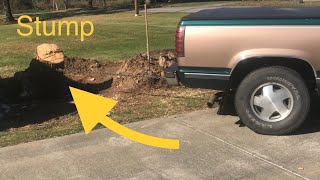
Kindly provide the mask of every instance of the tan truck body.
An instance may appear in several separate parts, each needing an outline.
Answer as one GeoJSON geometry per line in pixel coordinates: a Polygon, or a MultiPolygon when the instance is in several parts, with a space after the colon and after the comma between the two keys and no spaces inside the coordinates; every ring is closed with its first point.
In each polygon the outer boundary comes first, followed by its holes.
{"type": "Polygon", "coordinates": [[[274,27],[256,26],[238,26],[234,27],[214,26],[194,26],[186,27],[185,46],[185,57],[180,57],[178,61],[179,66],[204,67],[222,67],[234,69],[238,63],[251,57],[288,57],[297,58],[308,62],[312,66],[315,71],[320,69],[320,25],[311,27],[305,26],[278,26],[274,27]]]}
{"type": "MultiPolygon", "coordinates": [[[[237,77],[236,84],[230,85],[229,81],[238,76],[236,68],[241,68],[241,76],[245,76],[256,68],[267,66],[283,65],[287,65],[302,74],[302,75],[313,89],[320,85],[320,7],[312,7],[310,8],[225,8],[201,11],[182,18],[177,29],[176,45],[178,54],[176,77],[178,81],[187,86],[220,90],[224,90],[227,88],[236,88],[242,80],[237,77]],[[244,66],[247,70],[242,70],[244,66]]],[[[167,77],[172,77],[169,72],[167,77]]]]}
{"type": "MultiPolygon", "coordinates": [[[[310,95],[319,92],[320,84],[320,7],[299,8],[224,8],[200,11],[182,18],[177,29],[176,36],[177,65],[167,68],[165,74],[168,82],[174,84],[182,84],[189,87],[213,89],[223,91],[218,114],[227,114],[238,115],[247,127],[259,133],[277,135],[288,134],[298,128],[307,117],[310,107],[310,95]]],[[[217,98],[213,98],[208,102],[212,103],[217,98]]]]}

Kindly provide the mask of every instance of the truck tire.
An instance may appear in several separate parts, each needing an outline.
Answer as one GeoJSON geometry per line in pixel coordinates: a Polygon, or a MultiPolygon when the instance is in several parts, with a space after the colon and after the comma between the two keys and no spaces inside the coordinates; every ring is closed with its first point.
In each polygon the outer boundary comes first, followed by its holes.
{"type": "Polygon", "coordinates": [[[263,68],[254,71],[245,77],[238,88],[235,97],[235,106],[238,114],[243,123],[249,128],[257,133],[271,135],[283,135],[291,133],[299,127],[304,121],[308,115],[310,107],[310,96],[307,88],[305,82],[297,72],[289,68],[278,66],[273,66],[269,67],[263,68]]]}

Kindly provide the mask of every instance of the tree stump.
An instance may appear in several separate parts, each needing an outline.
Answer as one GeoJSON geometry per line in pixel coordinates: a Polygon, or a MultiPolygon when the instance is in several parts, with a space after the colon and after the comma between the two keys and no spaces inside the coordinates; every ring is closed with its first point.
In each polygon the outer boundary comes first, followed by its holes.
{"type": "Polygon", "coordinates": [[[42,44],[36,47],[36,60],[40,61],[42,63],[50,65],[50,67],[55,68],[53,67],[58,66],[64,62],[64,57],[65,57],[63,52],[57,45],[53,44],[42,44]]]}
{"type": "Polygon", "coordinates": [[[57,45],[53,44],[42,44],[36,47],[36,58],[32,60],[29,67],[25,71],[16,73],[14,77],[21,82],[21,87],[22,91],[19,96],[24,99],[28,99],[51,98],[60,98],[65,96],[68,91],[68,87],[66,83],[66,79],[63,72],[64,64],[64,59],[65,57],[62,51],[57,45]]]}

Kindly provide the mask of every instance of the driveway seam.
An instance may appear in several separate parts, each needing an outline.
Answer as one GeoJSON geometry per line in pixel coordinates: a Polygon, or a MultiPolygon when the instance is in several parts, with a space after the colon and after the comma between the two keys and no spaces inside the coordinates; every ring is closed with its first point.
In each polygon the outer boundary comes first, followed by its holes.
{"type": "Polygon", "coordinates": [[[253,153],[248,150],[245,149],[239,146],[233,144],[220,138],[213,135],[207,132],[197,128],[187,123],[182,121],[177,121],[184,124],[188,127],[193,129],[199,132],[209,136],[212,137],[218,141],[219,141],[229,146],[253,157],[271,165],[284,171],[288,173],[296,176],[305,180],[310,180],[310,179],[304,176],[286,168],[278,164],[268,160],[253,153]]]}

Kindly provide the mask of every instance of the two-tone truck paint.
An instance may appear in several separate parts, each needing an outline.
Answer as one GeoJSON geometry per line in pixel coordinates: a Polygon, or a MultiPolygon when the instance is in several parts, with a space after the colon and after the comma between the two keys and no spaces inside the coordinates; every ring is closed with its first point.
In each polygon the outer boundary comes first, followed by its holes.
{"type": "Polygon", "coordinates": [[[320,7],[311,7],[307,8],[224,8],[200,11],[182,18],[178,26],[176,35],[177,65],[166,70],[166,76],[169,82],[181,83],[189,87],[215,89],[224,91],[219,113],[224,114],[229,113],[225,105],[233,102],[237,113],[246,126],[258,133],[266,134],[279,135],[291,133],[299,127],[307,117],[310,107],[310,92],[317,90],[320,86],[320,7]]]}

